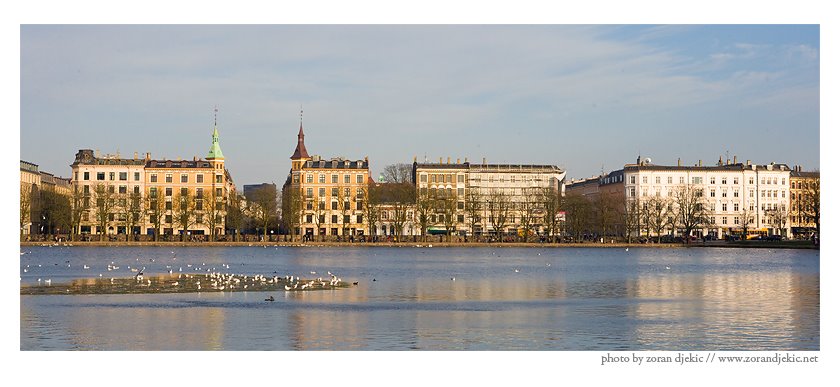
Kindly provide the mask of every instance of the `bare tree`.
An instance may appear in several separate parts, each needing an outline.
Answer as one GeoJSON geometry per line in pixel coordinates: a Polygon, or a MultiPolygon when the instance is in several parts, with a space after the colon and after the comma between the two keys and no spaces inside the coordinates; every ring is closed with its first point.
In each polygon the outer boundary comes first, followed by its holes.
{"type": "Polygon", "coordinates": [[[269,224],[277,217],[277,193],[276,186],[272,184],[267,184],[255,189],[249,207],[250,215],[263,227],[263,239],[267,240],[269,224]]]}
{"type": "Polygon", "coordinates": [[[442,222],[446,231],[447,238],[447,242],[451,242],[451,236],[455,229],[457,222],[457,196],[454,190],[445,191],[439,188],[436,200],[437,211],[443,214],[443,218],[442,222]]]}
{"type": "Polygon", "coordinates": [[[522,242],[528,242],[533,229],[536,229],[539,225],[542,217],[534,215],[544,210],[538,195],[534,192],[537,188],[532,189],[528,188],[524,188],[525,192],[523,192],[523,200],[518,204],[520,208],[520,221],[519,225],[522,231],[522,242]]]}
{"type": "Polygon", "coordinates": [[[379,207],[381,203],[381,191],[376,183],[370,183],[365,187],[363,189],[362,205],[363,211],[363,216],[366,220],[368,226],[369,234],[371,237],[376,234],[376,224],[379,219],[379,207]]]}
{"type": "Polygon", "coordinates": [[[295,233],[301,234],[300,226],[302,222],[304,203],[302,193],[299,188],[290,185],[285,187],[282,193],[282,220],[285,227],[292,236],[293,242],[295,233]]]}
{"type": "Polygon", "coordinates": [[[187,234],[190,227],[199,224],[197,217],[196,208],[194,197],[188,188],[181,188],[172,199],[174,223],[178,225],[182,230],[181,237],[181,241],[187,241],[187,234]]]}
{"type": "Polygon", "coordinates": [[[431,221],[431,217],[435,210],[434,198],[428,192],[425,188],[421,188],[417,196],[417,213],[422,241],[426,241],[426,235],[431,221]]]}
{"type": "Polygon", "coordinates": [[[148,194],[145,199],[145,206],[147,213],[149,216],[149,222],[153,225],[154,229],[153,240],[158,242],[162,227],[167,211],[165,199],[160,191],[158,187],[151,187],[148,194]]]}
{"type": "Polygon", "coordinates": [[[209,232],[209,241],[215,241],[217,237],[216,229],[224,222],[224,218],[227,207],[227,203],[228,199],[224,193],[222,188],[210,189],[209,199],[203,191],[196,191],[196,206],[197,210],[202,212],[207,215],[203,222],[208,226],[209,232]]]}
{"type": "Polygon", "coordinates": [[[69,196],[62,194],[49,187],[39,191],[39,205],[37,217],[41,219],[42,233],[49,234],[54,234],[62,228],[66,230],[70,228],[70,219],[71,213],[69,196]]]}
{"type": "Polygon", "coordinates": [[[820,235],[820,178],[816,177],[815,179],[806,179],[801,195],[805,197],[803,199],[807,219],[815,224],[817,235],[820,235]]]}
{"type": "Polygon", "coordinates": [[[400,242],[406,224],[410,221],[408,214],[412,206],[416,201],[416,192],[414,186],[410,183],[389,183],[385,184],[381,184],[377,187],[379,195],[381,207],[387,206],[393,209],[393,217],[389,219],[394,227],[396,241],[400,242]]]}
{"type": "Polygon", "coordinates": [[[348,234],[347,230],[350,223],[355,204],[353,203],[354,196],[352,195],[351,188],[340,185],[338,187],[338,195],[336,196],[338,207],[342,217],[341,222],[341,236],[347,236],[348,234]]]}
{"type": "Polygon", "coordinates": [[[653,196],[645,200],[646,212],[645,217],[645,227],[648,231],[648,237],[650,237],[651,230],[657,237],[659,242],[661,242],[661,237],[668,221],[669,197],[653,196]]]}
{"type": "Polygon", "coordinates": [[[608,234],[607,230],[610,225],[614,223],[617,218],[616,200],[606,192],[600,191],[593,202],[593,206],[594,224],[597,226],[599,234],[603,237],[608,234]]]}
{"type": "Polygon", "coordinates": [[[560,221],[558,214],[563,207],[563,202],[564,198],[559,190],[553,187],[545,187],[547,188],[542,188],[538,199],[541,201],[544,212],[543,217],[543,223],[545,226],[545,233],[549,238],[553,239],[560,229],[560,221]]]}
{"type": "Polygon", "coordinates": [[[228,230],[233,230],[232,240],[236,242],[237,232],[241,232],[244,222],[245,217],[242,210],[242,198],[234,188],[228,192],[227,206],[225,210],[225,228],[228,230]]]}
{"type": "Polygon", "coordinates": [[[570,232],[575,241],[580,241],[582,236],[588,228],[589,222],[591,218],[592,206],[591,202],[579,194],[571,194],[566,196],[565,202],[563,208],[566,213],[566,230],[570,232]]]}
{"type": "Polygon", "coordinates": [[[684,230],[685,242],[689,242],[692,231],[699,228],[708,223],[710,212],[710,207],[703,194],[703,188],[689,185],[684,185],[677,188],[675,192],[675,201],[677,225],[684,230]]]}
{"type": "Polygon", "coordinates": [[[755,214],[749,207],[745,205],[741,210],[739,214],[740,220],[739,218],[740,225],[739,225],[742,232],[742,239],[745,240],[747,239],[747,234],[750,224],[754,223],[754,218],[755,214]]]}
{"type": "Polygon", "coordinates": [[[640,229],[642,221],[641,212],[641,206],[638,199],[631,199],[629,200],[625,200],[624,207],[624,211],[620,214],[624,224],[624,230],[627,243],[631,243],[633,236],[640,236],[640,229]]]}
{"type": "Polygon", "coordinates": [[[76,239],[76,235],[80,230],[82,218],[90,203],[89,193],[85,193],[78,185],[73,185],[73,188],[70,199],[71,203],[71,216],[70,214],[71,229],[70,240],[73,241],[76,239]]]}
{"type": "Polygon", "coordinates": [[[27,183],[20,183],[20,238],[23,239],[25,227],[28,227],[31,222],[32,198],[33,192],[32,185],[27,183]]]}
{"type": "Polygon", "coordinates": [[[500,189],[489,192],[487,207],[489,214],[488,218],[493,228],[494,232],[500,239],[505,227],[509,223],[509,219],[511,208],[511,198],[500,189]]]}
{"type": "Polygon", "coordinates": [[[115,197],[114,186],[100,183],[96,185],[94,190],[96,202],[95,210],[98,226],[99,239],[102,240],[103,233],[107,233],[107,226],[113,221],[115,205],[115,197]]]}
{"type": "Polygon", "coordinates": [[[482,220],[482,213],[484,209],[484,202],[485,200],[478,187],[470,187],[465,190],[465,210],[470,227],[470,232],[474,242],[475,240],[475,234],[476,226],[481,224],[482,220]]]}
{"type": "Polygon", "coordinates": [[[383,176],[386,183],[394,183],[398,184],[411,183],[412,179],[413,169],[413,164],[399,163],[395,164],[387,165],[384,169],[383,176]]]}

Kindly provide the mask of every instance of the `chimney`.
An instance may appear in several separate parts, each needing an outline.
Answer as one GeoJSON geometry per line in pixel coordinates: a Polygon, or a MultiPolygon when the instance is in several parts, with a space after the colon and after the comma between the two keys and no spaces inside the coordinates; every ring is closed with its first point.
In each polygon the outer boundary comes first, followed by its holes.
{"type": "Polygon", "coordinates": [[[748,159],[746,163],[748,166],[751,165],[751,160],[748,159]]]}
{"type": "Polygon", "coordinates": [[[100,158],[100,153],[99,149],[96,149],[95,153],[95,157],[98,158],[100,158]]]}
{"type": "Polygon", "coordinates": [[[458,158],[456,162],[456,164],[460,164],[460,158],[458,158]]]}
{"type": "Polygon", "coordinates": [[[451,164],[451,157],[448,157],[447,160],[447,164],[451,164]]]}
{"type": "Polygon", "coordinates": [[[439,157],[439,164],[442,164],[442,157],[439,157]]]}
{"type": "Polygon", "coordinates": [[[133,159],[136,160],[138,159],[138,151],[137,153],[135,150],[133,159]]]}
{"type": "Polygon", "coordinates": [[[365,156],[365,163],[368,163],[368,156],[365,156]]]}
{"type": "Polygon", "coordinates": [[[468,160],[465,156],[464,160],[466,160],[464,162],[465,164],[468,163],[468,160]]]}
{"type": "Polygon", "coordinates": [[[197,161],[197,156],[194,156],[193,160],[194,162],[197,161]]]}
{"type": "Polygon", "coordinates": [[[417,161],[417,159],[416,154],[413,159],[413,162],[416,163],[417,161]]]}
{"type": "Polygon", "coordinates": [[[702,167],[702,160],[703,159],[699,160],[698,165],[700,167],[702,167]]]}
{"type": "Polygon", "coordinates": [[[482,164],[486,165],[486,158],[485,156],[482,160],[482,164]]]}
{"type": "Polygon", "coordinates": [[[727,159],[726,164],[726,165],[730,165],[731,163],[730,164],[730,159],[727,159]]]}
{"type": "Polygon", "coordinates": [[[737,164],[737,155],[736,155],[734,156],[733,157],[733,164],[737,164]]]}
{"type": "Polygon", "coordinates": [[[150,161],[150,152],[146,152],[145,159],[143,160],[147,161],[150,161]]]}
{"type": "Polygon", "coordinates": [[[682,159],[678,158],[677,166],[679,166],[677,167],[681,166],[681,160],[682,159]]]}

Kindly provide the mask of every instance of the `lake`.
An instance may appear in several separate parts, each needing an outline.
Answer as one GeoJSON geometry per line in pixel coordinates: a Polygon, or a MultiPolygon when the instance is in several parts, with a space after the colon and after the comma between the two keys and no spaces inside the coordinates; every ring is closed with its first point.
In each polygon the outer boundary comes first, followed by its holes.
{"type": "Polygon", "coordinates": [[[223,272],[253,275],[292,275],[304,278],[328,277],[328,272],[359,285],[341,289],[298,292],[209,292],[181,294],[20,296],[20,350],[548,350],[571,351],[666,350],[744,350],[791,351],[820,349],[820,287],[819,250],[704,248],[588,248],[297,247],[58,247],[21,247],[20,283],[44,286],[84,278],[132,277],[131,268],[144,268],[146,274],[223,272]],[[273,295],[275,302],[263,301],[273,295]]]}

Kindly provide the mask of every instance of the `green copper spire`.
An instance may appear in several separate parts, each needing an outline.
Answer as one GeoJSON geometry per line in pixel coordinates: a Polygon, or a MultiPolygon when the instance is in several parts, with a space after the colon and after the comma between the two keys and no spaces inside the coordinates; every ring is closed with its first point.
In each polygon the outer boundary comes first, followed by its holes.
{"type": "MultiPolygon", "coordinates": [[[[214,115],[214,128],[212,136],[212,144],[207,156],[206,159],[210,160],[211,159],[224,159],[222,151],[219,144],[219,136],[216,124],[215,113],[214,115]]],[[[215,111],[217,112],[218,110],[216,107],[215,111]]]]}

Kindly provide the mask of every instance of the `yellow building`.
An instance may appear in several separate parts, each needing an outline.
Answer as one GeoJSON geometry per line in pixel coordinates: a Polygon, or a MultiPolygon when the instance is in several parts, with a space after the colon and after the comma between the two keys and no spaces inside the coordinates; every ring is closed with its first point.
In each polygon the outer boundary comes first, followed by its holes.
{"type": "Polygon", "coordinates": [[[208,234],[224,235],[225,207],[229,193],[236,188],[229,172],[225,167],[225,160],[220,147],[218,130],[214,124],[211,147],[206,159],[180,160],[153,160],[148,152],[142,160],[135,154],[133,160],[108,155],[100,156],[91,150],[79,150],[73,165],[74,186],[84,197],[82,204],[84,210],[78,232],[82,234],[104,234],[113,237],[123,233],[138,237],[141,233],[152,239],[157,235],[179,235],[206,240],[208,234]]]}
{"type": "Polygon", "coordinates": [[[364,217],[363,205],[368,184],[369,170],[367,157],[363,160],[352,161],[341,158],[324,159],[316,155],[310,156],[305,148],[303,127],[301,122],[298,137],[298,142],[291,159],[292,166],[284,189],[296,194],[300,206],[298,226],[294,232],[299,235],[305,235],[309,238],[330,236],[333,240],[339,236],[364,235],[367,227],[364,217]]]}
{"type": "Polygon", "coordinates": [[[819,211],[819,184],[820,176],[819,172],[803,172],[801,166],[796,166],[790,175],[790,211],[789,213],[791,230],[794,237],[808,237],[815,232],[818,233],[819,211]]]}

